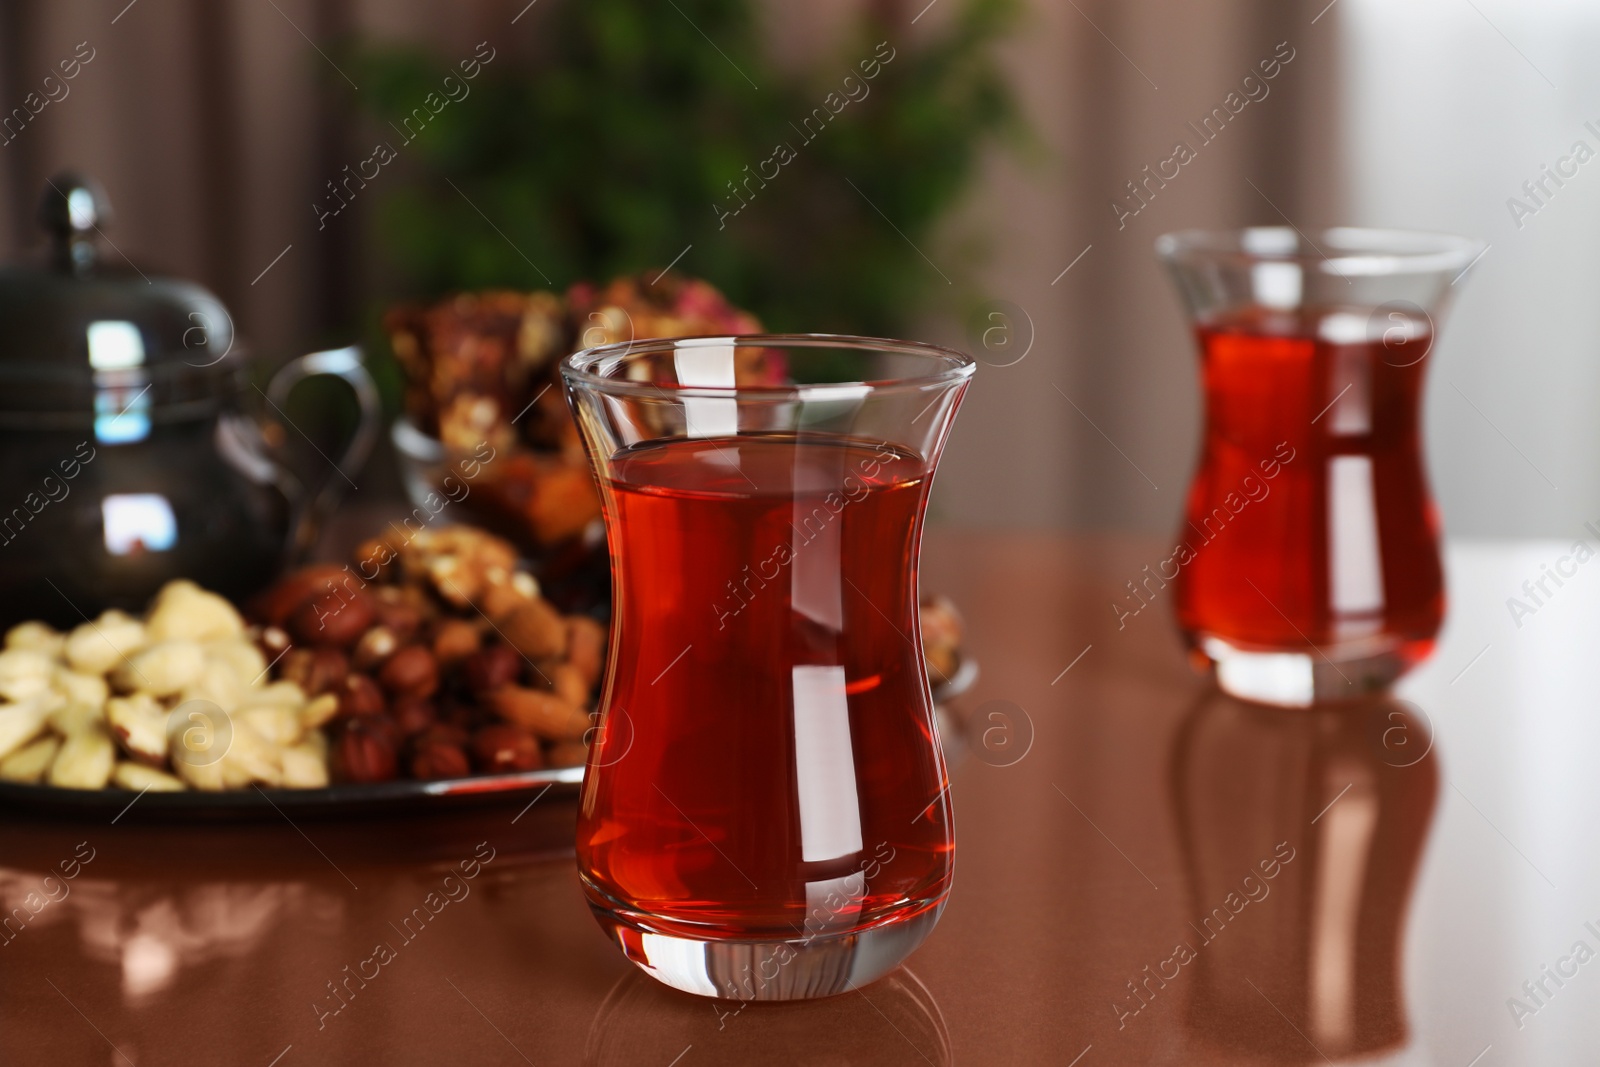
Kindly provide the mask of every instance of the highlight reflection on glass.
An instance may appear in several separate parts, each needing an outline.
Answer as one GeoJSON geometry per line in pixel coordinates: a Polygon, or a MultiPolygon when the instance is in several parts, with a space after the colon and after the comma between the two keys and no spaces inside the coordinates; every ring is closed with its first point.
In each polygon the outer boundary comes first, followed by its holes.
{"type": "Polygon", "coordinates": [[[1248,699],[1287,705],[1352,699],[1387,686],[1431,651],[1444,611],[1437,519],[1421,458],[1420,410],[1427,362],[1448,297],[1482,246],[1463,237],[1340,228],[1309,238],[1279,226],[1226,233],[1182,232],[1162,237],[1156,246],[1180,290],[1196,330],[1206,401],[1205,437],[1177,545],[1140,587],[1130,583],[1130,612],[1170,581],[1180,624],[1196,653],[1214,663],[1221,688],[1248,699]]]}
{"type": "Polygon", "coordinates": [[[944,772],[918,633],[916,565],[923,514],[935,464],[973,365],[966,356],[925,346],[847,338],[769,337],[631,343],[579,353],[563,366],[570,397],[601,485],[613,575],[613,627],[601,712],[583,788],[577,838],[578,863],[591,908],[628,957],[661,981],[693,993],[750,1000],[786,1000],[835,994],[871,981],[896,966],[933,928],[950,888],[952,841],[944,772]]]}
{"type": "MultiPolygon", "coordinates": [[[[1400,957],[1405,913],[1436,800],[1440,774],[1427,719],[1402,702],[1383,699],[1289,716],[1212,690],[1195,705],[1176,737],[1172,758],[1173,803],[1189,882],[1193,890],[1189,974],[1176,980],[1194,982],[1187,1022],[1208,1043],[1241,1052],[1311,1059],[1362,1054],[1402,1045],[1407,1035],[1400,957]]],[[[1148,988],[1132,992],[1122,1007],[1134,1014],[1143,1009],[1148,988]]]]}

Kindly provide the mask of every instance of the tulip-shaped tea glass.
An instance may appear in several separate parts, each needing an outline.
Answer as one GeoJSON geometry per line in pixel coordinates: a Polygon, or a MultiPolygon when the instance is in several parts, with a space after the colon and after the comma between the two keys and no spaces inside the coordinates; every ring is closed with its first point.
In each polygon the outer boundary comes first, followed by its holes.
{"type": "Polygon", "coordinates": [[[1465,237],[1338,227],[1308,238],[1289,228],[1255,228],[1225,233],[1183,232],[1160,237],[1156,249],[1177,283],[1198,334],[1206,408],[1202,453],[1176,546],[1129,590],[1142,601],[1172,582],[1178,620],[1193,648],[1215,664],[1219,686],[1244,699],[1292,706],[1348,699],[1385,687],[1431,651],[1444,609],[1438,523],[1423,464],[1419,422],[1424,379],[1447,298],[1483,246],[1465,237]]]}
{"type": "Polygon", "coordinates": [[[561,371],[601,488],[613,579],[613,621],[600,713],[582,789],[577,838],[579,872],[594,914],[627,956],[659,981],[692,993],[742,1000],[783,1000],[838,994],[886,973],[915,949],[936,922],[950,889],[953,845],[944,766],[918,633],[916,559],[933,470],[975,364],[961,353],[919,344],[850,337],[791,335],[640,341],[591,349],[568,357],[561,371]]]}

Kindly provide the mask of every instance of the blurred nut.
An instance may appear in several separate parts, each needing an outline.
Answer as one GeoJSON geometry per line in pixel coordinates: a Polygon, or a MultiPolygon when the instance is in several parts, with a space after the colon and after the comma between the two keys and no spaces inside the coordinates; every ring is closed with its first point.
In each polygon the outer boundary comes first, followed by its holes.
{"type": "Polygon", "coordinates": [[[111,777],[112,783],[122,789],[138,792],[170,792],[183,791],[187,788],[182,781],[164,771],[147,766],[143,764],[124,761],[117,763],[111,777]]]}
{"type": "Polygon", "coordinates": [[[384,697],[377,683],[367,676],[353,673],[347,676],[337,690],[339,697],[339,717],[344,718],[357,718],[383,715],[386,709],[384,697]]]}
{"type": "Polygon", "coordinates": [[[240,707],[275,705],[298,707],[306,703],[308,695],[300,685],[291,680],[279,680],[263,686],[247,690],[242,694],[239,703],[240,707]]]}
{"type": "Polygon", "coordinates": [[[157,594],[146,620],[147,630],[151,641],[186,640],[201,641],[241,636],[244,630],[243,620],[230,602],[218,594],[206,591],[191,581],[180,580],[167,583],[157,594]]]}
{"type": "Polygon", "coordinates": [[[104,678],[100,676],[80,673],[64,667],[56,667],[53,676],[53,688],[69,702],[97,706],[103,705],[109,695],[109,688],[104,678]]]}
{"type": "Polygon", "coordinates": [[[255,599],[249,606],[251,616],[272,627],[284,628],[291,615],[306,602],[328,591],[329,585],[349,577],[343,568],[332,564],[321,564],[304,568],[288,575],[255,599]]]}
{"type": "Polygon", "coordinates": [[[295,683],[308,696],[335,691],[341,686],[349,672],[349,664],[343,653],[336,649],[326,648],[294,648],[285,654],[279,664],[279,674],[281,679],[295,683]]]}
{"type": "Polygon", "coordinates": [[[225,664],[242,686],[258,686],[264,681],[268,664],[265,657],[257,646],[246,639],[236,637],[204,642],[201,647],[209,663],[225,664]]]}
{"type": "Polygon", "coordinates": [[[197,642],[188,640],[172,640],[149,646],[134,653],[112,672],[112,683],[123,692],[142,692],[158,697],[174,695],[200,677],[206,665],[203,650],[197,642]]]}
{"type": "Polygon", "coordinates": [[[261,649],[270,659],[275,660],[283,653],[292,647],[292,642],[288,633],[279,626],[264,626],[260,631],[257,640],[261,649]]]}
{"type": "Polygon", "coordinates": [[[0,761],[0,780],[23,783],[37,783],[53,763],[61,742],[60,738],[46,735],[18,749],[0,761]]]}
{"type": "Polygon", "coordinates": [[[553,690],[559,696],[575,707],[584,708],[590,703],[591,690],[579,669],[570,663],[561,663],[550,669],[549,676],[553,690]]]}
{"type": "Polygon", "coordinates": [[[522,603],[505,617],[499,624],[507,643],[527,658],[534,660],[564,656],[567,643],[567,628],[565,620],[549,603],[542,600],[529,600],[522,603]]]}
{"type": "Polygon", "coordinates": [[[46,653],[53,658],[63,654],[65,645],[66,637],[43,622],[35,621],[27,621],[12,627],[6,632],[4,644],[6,649],[29,649],[46,653]]]}
{"type": "Polygon", "coordinates": [[[74,669],[87,674],[104,674],[124,661],[125,657],[144,645],[146,641],[145,629],[142,623],[119,611],[109,610],[92,622],[86,622],[75,628],[67,637],[64,649],[66,659],[74,669]]]}
{"type": "Polygon", "coordinates": [[[478,771],[485,773],[503,773],[533,770],[543,766],[543,756],[538,740],[528,731],[513,725],[501,724],[483,727],[474,733],[472,739],[472,752],[478,771]]]}
{"type": "Polygon", "coordinates": [[[432,701],[426,698],[410,696],[403,696],[395,699],[390,709],[389,713],[401,735],[408,737],[426,730],[437,722],[437,710],[432,701]]]}
{"type": "Polygon", "coordinates": [[[10,702],[22,701],[51,690],[55,668],[54,658],[45,652],[34,649],[9,648],[0,653],[0,695],[10,702]]]}
{"type": "Polygon", "coordinates": [[[398,767],[395,748],[386,731],[372,720],[365,718],[352,718],[343,722],[331,749],[332,772],[341,781],[363,783],[387,781],[397,777],[398,767]]]}
{"type": "Polygon", "coordinates": [[[372,596],[363,590],[344,587],[317,596],[307,601],[294,611],[289,620],[289,630],[298,641],[305,644],[346,648],[354,644],[376,622],[376,608],[372,596]]]}
{"type": "Polygon", "coordinates": [[[166,767],[168,748],[168,711],[148,694],[138,693],[128,697],[116,697],[106,701],[105,718],[111,732],[119,741],[123,750],[133,759],[152,767],[166,767]]]}
{"type": "Polygon", "coordinates": [[[470,766],[466,754],[459,746],[430,742],[414,746],[409,765],[411,776],[418,779],[430,780],[466,777],[470,772],[470,766]]]}
{"type": "Polygon", "coordinates": [[[607,634],[605,627],[597,621],[587,616],[575,616],[567,620],[568,632],[568,660],[582,675],[587,691],[591,691],[600,679],[606,646],[607,634]]]}
{"type": "Polygon", "coordinates": [[[557,695],[509,684],[489,694],[487,700],[495,712],[508,722],[521,726],[548,740],[581,739],[590,727],[589,717],[578,708],[557,695]]]}
{"type": "Polygon", "coordinates": [[[329,782],[329,772],[326,759],[317,743],[303,743],[283,749],[281,756],[283,777],[282,784],[287,788],[325,788],[329,782]]]}
{"type": "Polygon", "coordinates": [[[408,597],[405,590],[395,589],[383,589],[375,596],[374,603],[378,623],[395,635],[397,641],[403,643],[411,640],[421,628],[425,618],[423,609],[408,597]]]}
{"type": "Polygon", "coordinates": [[[314,731],[331,721],[337,716],[340,705],[339,695],[331,693],[325,693],[315,697],[301,706],[299,713],[300,722],[304,731],[314,731]]]}
{"type": "Polygon", "coordinates": [[[478,651],[481,646],[481,638],[476,627],[467,621],[456,619],[443,619],[435,627],[432,646],[435,657],[442,668],[449,669],[478,651]]]}
{"type": "Polygon", "coordinates": [[[371,538],[358,546],[352,559],[353,568],[365,581],[387,583],[398,579],[397,553],[384,538],[371,538]]]}
{"type": "Polygon", "coordinates": [[[567,740],[558,742],[550,747],[546,755],[547,765],[553,767],[579,766],[587,762],[588,747],[582,740],[567,740]]]}
{"type": "Polygon", "coordinates": [[[111,777],[115,762],[115,749],[109,736],[101,730],[89,730],[69,737],[61,746],[48,772],[48,784],[59,788],[103,789],[111,777]]]}
{"type": "Polygon", "coordinates": [[[351,654],[351,663],[358,670],[369,671],[383,662],[399,647],[399,642],[394,632],[381,624],[368,630],[358,641],[351,654]]]}
{"type": "Polygon", "coordinates": [[[523,661],[515,650],[505,645],[497,644],[485,648],[469,657],[463,664],[463,674],[469,689],[475,694],[484,695],[516,682],[521,676],[523,661]]]}
{"type": "Polygon", "coordinates": [[[465,749],[469,742],[469,735],[466,730],[447,723],[436,723],[428,727],[413,739],[413,744],[435,743],[455,746],[465,749]]]}
{"type": "Polygon", "coordinates": [[[489,585],[483,592],[477,605],[489,619],[498,621],[503,619],[520,606],[532,599],[508,583],[489,585]]]}
{"type": "Polygon", "coordinates": [[[386,691],[398,696],[429,697],[437,690],[439,681],[438,666],[431,652],[425,646],[411,645],[398,650],[385,661],[378,673],[378,679],[386,691]]]}

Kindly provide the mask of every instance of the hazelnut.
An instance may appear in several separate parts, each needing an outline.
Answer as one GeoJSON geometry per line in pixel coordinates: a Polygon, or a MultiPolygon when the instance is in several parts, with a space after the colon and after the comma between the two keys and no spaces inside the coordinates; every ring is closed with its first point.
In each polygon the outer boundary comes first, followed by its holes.
{"type": "Polygon", "coordinates": [[[526,601],[509,613],[499,624],[507,643],[530,660],[564,656],[567,644],[567,627],[565,621],[547,601],[536,599],[526,601]]]}
{"type": "Polygon", "coordinates": [[[378,680],[388,692],[398,696],[429,697],[437,690],[439,682],[438,666],[431,652],[425,647],[418,645],[410,645],[398,650],[385,661],[378,673],[378,680]]]}
{"type": "Polygon", "coordinates": [[[567,619],[568,633],[568,657],[571,664],[581,672],[587,688],[591,690],[599,682],[606,646],[607,634],[604,626],[592,618],[580,615],[567,619]]]}
{"type": "Polygon", "coordinates": [[[463,661],[480,649],[481,639],[477,628],[467,621],[458,619],[444,619],[439,622],[434,632],[432,646],[434,654],[441,667],[450,668],[463,661]]]}
{"type": "Polygon", "coordinates": [[[421,732],[434,725],[437,720],[437,711],[433,702],[425,698],[406,696],[396,698],[391,707],[389,713],[401,734],[408,737],[421,732]]]}
{"type": "Polygon", "coordinates": [[[324,693],[336,691],[344,681],[349,671],[349,665],[344,654],[336,649],[320,648],[293,648],[284,655],[280,663],[279,677],[297,684],[306,696],[314,696],[324,693]]]}
{"type": "Polygon", "coordinates": [[[339,697],[339,714],[341,718],[353,718],[379,716],[384,714],[386,707],[383,695],[377,684],[368,676],[352,673],[346,677],[338,689],[339,697]]]}
{"type": "Polygon", "coordinates": [[[506,721],[530,730],[541,737],[550,740],[582,739],[590,725],[589,718],[583,711],[555,694],[508,684],[488,694],[487,701],[496,713],[506,721]]]}
{"type": "Polygon", "coordinates": [[[306,601],[292,613],[288,625],[291,634],[302,644],[346,648],[354,644],[376,622],[376,610],[371,595],[362,590],[343,587],[316,596],[306,601]]]}
{"type": "Polygon", "coordinates": [[[506,724],[482,727],[472,736],[472,754],[478,770],[484,773],[506,773],[538,769],[544,765],[543,755],[537,738],[522,728],[506,724]]]}
{"type": "Polygon", "coordinates": [[[395,747],[387,732],[372,719],[357,718],[344,721],[332,748],[331,759],[334,776],[341,781],[363,783],[387,781],[397,777],[398,770],[395,747]]]}
{"type": "Polygon", "coordinates": [[[468,687],[474,694],[483,695],[516,682],[521,676],[523,661],[515,650],[505,645],[497,644],[485,648],[464,660],[463,673],[468,687]]]}
{"type": "Polygon", "coordinates": [[[432,742],[415,745],[408,765],[412,777],[424,780],[458,778],[465,777],[470,774],[470,766],[465,752],[458,746],[432,742]]]}
{"type": "Polygon", "coordinates": [[[366,671],[375,668],[399,648],[399,642],[394,632],[381,624],[368,630],[357,642],[351,654],[351,662],[356,669],[366,671]]]}

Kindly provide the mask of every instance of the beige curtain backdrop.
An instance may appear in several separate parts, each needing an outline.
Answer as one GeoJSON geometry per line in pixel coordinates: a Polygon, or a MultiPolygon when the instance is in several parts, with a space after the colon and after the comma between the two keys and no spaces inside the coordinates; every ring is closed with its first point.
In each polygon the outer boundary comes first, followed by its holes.
{"type": "MultiPolygon", "coordinates": [[[[1199,405],[1195,360],[1173,295],[1151,256],[1156,235],[1179,227],[1292,222],[1306,229],[1337,217],[1335,83],[1339,9],[1277,0],[1029,0],[1025,24],[1004,49],[1004,62],[1047,151],[1040,161],[997,155],[940,245],[924,250],[937,262],[977,235],[990,250],[979,274],[1018,345],[1032,343],[1021,363],[982,367],[947,454],[934,505],[935,521],[980,525],[1087,528],[1164,532],[1175,527],[1197,440],[1199,405]],[[1294,59],[1207,145],[1190,128],[1223,102],[1284,41],[1294,59]],[[1136,216],[1118,220],[1110,205],[1183,139],[1198,153],[1136,216]]],[[[327,178],[358,156],[354,118],[358,92],[312,44],[353,32],[423,41],[451,56],[485,39],[510,56],[529,47],[553,1],[516,0],[7,0],[0,8],[0,101],[8,113],[84,41],[94,52],[63,98],[48,105],[0,151],[0,251],[13,260],[38,239],[32,214],[46,175],[70,165],[97,175],[110,191],[119,217],[109,236],[127,255],[214,288],[257,353],[270,360],[350,337],[360,307],[381,285],[381,266],[364,257],[359,224],[317,230],[310,205],[327,178]]],[[[783,5],[769,0],[766,15],[772,42],[797,63],[825,49],[862,0],[783,5]]],[[[953,13],[954,0],[893,4],[910,45],[953,13]]],[[[981,326],[933,317],[923,336],[967,346],[982,343],[981,326]]]]}

